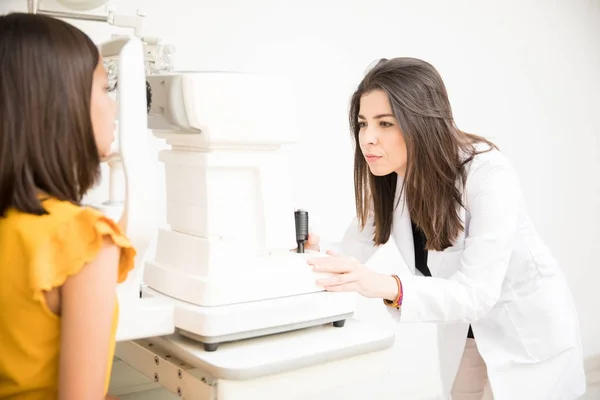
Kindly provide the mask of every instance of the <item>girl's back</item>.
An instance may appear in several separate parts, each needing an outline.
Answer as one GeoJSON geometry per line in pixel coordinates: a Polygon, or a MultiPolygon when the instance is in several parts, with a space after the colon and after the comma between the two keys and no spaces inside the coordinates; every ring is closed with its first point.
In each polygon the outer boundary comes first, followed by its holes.
{"type": "Polygon", "coordinates": [[[118,316],[116,283],[124,280],[134,264],[135,251],[116,223],[96,211],[79,205],[82,197],[95,183],[99,175],[100,159],[108,155],[114,136],[116,109],[108,91],[107,75],[97,47],[83,32],[60,20],[38,15],[15,13],[0,17],[0,399],[104,399],[110,375],[118,316]]]}

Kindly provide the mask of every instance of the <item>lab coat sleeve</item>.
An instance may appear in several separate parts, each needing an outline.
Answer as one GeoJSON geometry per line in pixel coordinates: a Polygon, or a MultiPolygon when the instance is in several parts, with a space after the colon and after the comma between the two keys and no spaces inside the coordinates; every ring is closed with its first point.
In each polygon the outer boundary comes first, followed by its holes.
{"type": "Polygon", "coordinates": [[[491,163],[482,165],[470,174],[466,186],[466,206],[471,216],[470,222],[464,245],[459,257],[460,268],[447,279],[408,275],[402,278],[404,294],[402,308],[398,310],[388,307],[396,320],[402,322],[472,322],[477,320],[488,312],[498,301],[511,256],[520,209],[521,197],[518,179],[509,163],[491,163]]]}

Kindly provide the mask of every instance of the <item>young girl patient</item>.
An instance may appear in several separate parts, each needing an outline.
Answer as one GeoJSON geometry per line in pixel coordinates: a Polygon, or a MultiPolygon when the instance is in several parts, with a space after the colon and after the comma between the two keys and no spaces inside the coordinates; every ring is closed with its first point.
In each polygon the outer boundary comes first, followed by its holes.
{"type": "Polygon", "coordinates": [[[118,315],[116,284],[124,280],[134,264],[135,251],[116,223],[96,211],[79,204],[85,192],[94,185],[99,174],[100,159],[109,153],[114,137],[116,107],[108,93],[107,78],[97,47],[83,32],[60,20],[38,15],[15,13],[0,16],[0,398],[26,400],[78,399],[105,399],[111,371],[118,315]]]}

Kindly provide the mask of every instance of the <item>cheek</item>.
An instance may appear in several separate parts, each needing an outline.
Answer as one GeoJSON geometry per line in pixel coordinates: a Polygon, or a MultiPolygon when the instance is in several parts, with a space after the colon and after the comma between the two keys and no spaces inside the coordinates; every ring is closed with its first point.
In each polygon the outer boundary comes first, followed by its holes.
{"type": "Polygon", "coordinates": [[[394,164],[403,165],[406,163],[407,157],[406,145],[401,135],[397,135],[400,137],[391,137],[385,142],[387,143],[382,143],[384,150],[385,151],[389,162],[394,164]]]}
{"type": "Polygon", "coordinates": [[[115,122],[113,108],[110,99],[105,99],[101,98],[100,101],[93,101],[92,104],[91,116],[94,134],[97,147],[101,156],[106,156],[110,151],[112,143],[114,139],[115,122]]]}

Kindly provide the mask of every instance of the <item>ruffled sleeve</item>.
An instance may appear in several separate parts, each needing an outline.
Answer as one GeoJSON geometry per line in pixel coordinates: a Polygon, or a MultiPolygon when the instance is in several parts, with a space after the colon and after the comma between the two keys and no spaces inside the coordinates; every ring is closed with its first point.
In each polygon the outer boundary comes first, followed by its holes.
{"type": "Polygon", "coordinates": [[[103,244],[103,237],[108,236],[121,250],[118,272],[118,283],[123,282],[134,266],[136,252],[128,238],[121,231],[119,225],[98,211],[88,208],[78,208],[77,212],[66,218],[47,236],[37,247],[33,253],[30,261],[31,265],[30,275],[31,287],[34,292],[34,296],[42,300],[43,292],[63,285],[68,277],[75,275],[82,270],[84,266],[96,258],[103,244]]]}

